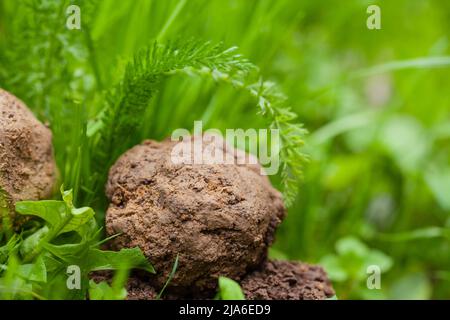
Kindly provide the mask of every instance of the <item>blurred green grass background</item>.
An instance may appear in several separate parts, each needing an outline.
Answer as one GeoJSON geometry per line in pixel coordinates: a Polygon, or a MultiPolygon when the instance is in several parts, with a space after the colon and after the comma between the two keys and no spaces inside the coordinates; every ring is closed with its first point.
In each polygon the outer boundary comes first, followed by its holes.
{"type": "MultiPolygon", "coordinates": [[[[241,52],[259,67],[266,78],[279,83],[310,133],[307,138],[306,152],[310,155],[300,193],[278,233],[272,256],[323,264],[331,276],[339,299],[351,298],[362,299],[376,298],[403,299],[450,298],[450,115],[450,2],[437,0],[368,1],[364,0],[328,1],[208,0],[182,1],[135,0],[131,1],[103,0],[81,5],[82,19],[89,19],[82,32],[72,31],[74,39],[89,33],[96,53],[88,63],[83,55],[69,61],[82,80],[82,92],[91,93],[114,81],[123,69],[123,62],[155,39],[162,41],[178,37],[190,37],[224,42],[226,46],[238,46],[241,52]],[[381,290],[368,290],[366,266],[377,263],[382,269],[381,290]],[[380,5],[382,30],[368,30],[366,8],[372,4],[380,5]],[[83,73],[87,63],[92,73],[83,73]],[[97,82],[90,78],[95,73],[97,82]]],[[[154,112],[145,115],[148,125],[138,132],[140,139],[148,137],[162,139],[179,127],[191,128],[195,119],[202,119],[209,128],[259,128],[265,125],[246,95],[201,79],[176,77],[166,80],[152,103],[154,112]]],[[[69,118],[76,123],[81,109],[66,110],[62,116],[59,109],[46,109],[44,96],[53,94],[45,89],[36,96],[36,78],[31,78],[1,85],[27,102],[43,118],[55,121],[55,146],[60,167],[69,161],[67,139],[76,139],[79,129],[61,118],[69,118]]],[[[15,19],[16,1],[0,0],[0,42],[15,19]]],[[[87,116],[97,113],[88,105],[84,111],[87,116]]],[[[61,81],[47,77],[42,83],[61,81]]],[[[77,47],[68,42],[76,57],[77,47]]]]}

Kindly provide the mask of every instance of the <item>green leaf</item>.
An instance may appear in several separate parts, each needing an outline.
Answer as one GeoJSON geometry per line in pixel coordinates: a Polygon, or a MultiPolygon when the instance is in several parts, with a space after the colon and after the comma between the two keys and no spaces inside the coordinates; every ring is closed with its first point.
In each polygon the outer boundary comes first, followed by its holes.
{"type": "Polygon", "coordinates": [[[43,282],[47,282],[47,272],[43,257],[38,257],[34,263],[30,264],[20,265],[18,269],[17,270],[18,275],[28,280],[32,281],[43,282]]]}
{"type": "Polygon", "coordinates": [[[41,218],[49,224],[52,228],[50,229],[52,237],[56,237],[61,234],[73,231],[77,232],[83,237],[96,228],[95,219],[94,220],[95,213],[92,208],[87,207],[79,208],[75,208],[72,203],[73,197],[72,190],[67,191],[61,190],[63,201],[48,200],[40,201],[24,201],[16,203],[16,208],[17,212],[23,215],[32,215],[41,218]]]}
{"type": "Polygon", "coordinates": [[[331,254],[323,257],[320,261],[320,265],[325,269],[327,273],[329,278],[334,281],[341,282],[348,280],[348,276],[347,272],[343,267],[338,256],[331,254]]]}
{"type": "Polygon", "coordinates": [[[89,285],[89,296],[90,300],[123,300],[127,297],[127,292],[125,288],[121,288],[118,292],[105,281],[99,282],[101,283],[96,283],[92,280],[90,280],[89,285]]]}
{"type": "Polygon", "coordinates": [[[369,250],[366,245],[356,238],[352,237],[347,237],[345,238],[339,239],[336,244],[336,250],[339,255],[350,255],[358,257],[364,257],[368,254],[369,250]]]}
{"type": "Polygon", "coordinates": [[[43,226],[43,227],[24,240],[21,244],[20,248],[20,252],[22,256],[26,256],[34,251],[38,246],[41,241],[46,237],[49,232],[49,228],[47,226],[43,226]]]}
{"type": "Polygon", "coordinates": [[[44,261],[47,271],[47,273],[52,273],[57,272],[57,271],[62,269],[63,267],[63,262],[58,259],[48,252],[46,252],[43,256],[44,261]]]}
{"type": "Polygon", "coordinates": [[[226,277],[219,277],[219,293],[221,300],[245,300],[245,297],[239,284],[235,281],[226,277]]]}
{"type": "Polygon", "coordinates": [[[118,251],[104,251],[97,249],[90,249],[86,258],[88,262],[90,271],[109,270],[119,269],[136,268],[144,270],[151,273],[156,273],[153,267],[147,259],[139,248],[125,248],[118,251]]]}
{"type": "Polygon", "coordinates": [[[100,243],[98,237],[101,230],[97,227],[94,211],[89,207],[75,208],[73,204],[73,195],[71,190],[67,191],[61,191],[63,201],[27,201],[18,203],[17,207],[21,214],[33,215],[42,218],[47,224],[24,240],[20,248],[25,264],[17,264],[17,274],[26,281],[41,282],[46,282],[48,277],[52,279],[52,286],[59,288],[62,298],[84,299],[90,289],[94,297],[108,299],[123,299],[126,295],[123,286],[127,279],[129,268],[139,268],[154,273],[154,269],[139,248],[125,249],[118,251],[104,251],[97,249],[100,243]],[[104,284],[90,288],[89,283],[88,275],[91,270],[114,270],[125,271],[110,291],[104,284]],[[81,290],[66,290],[65,283],[67,277],[65,273],[68,265],[77,265],[81,271],[81,290]]]}
{"type": "Polygon", "coordinates": [[[62,197],[63,200],[69,208],[73,208],[73,190],[64,190],[64,186],[62,185],[60,189],[60,190],[62,197]]]}
{"type": "Polygon", "coordinates": [[[41,218],[48,223],[53,226],[58,226],[61,222],[66,213],[67,208],[65,202],[61,201],[49,200],[42,201],[22,201],[16,203],[16,210],[19,214],[26,215],[30,215],[35,216],[41,218]]]}
{"type": "Polygon", "coordinates": [[[48,244],[44,244],[44,248],[49,252],[56,257],[69,264],[75,264],[80,265],[85,263],[78,263],[84,258],[89,247],[89,243],[86,241],[75,244],[72,243],[60,245],[48,244]]]}
{"type": "Polygon", "coordinates": [[[8,241],[5,245],[0,247],[0,264],[3,264],[7,262],[8,258],[20,245],[20,239],[15,233],[8,241]]]}
{"type": "Polygon", "coordinates": [[[90,280],[89,285],[89,298],[92,300],[107,300],[106,297],[110,295],[112,295],[112,289],[106,281],[102,281],[99,283],[94,282],[93,280],[90,280]]]}
{"type": "Polygon", "coordinates": [[[159,293],[158,294],[156,298],[158,300],[160,299],[169,283],[170,283],[174,276],[178,267],[179,261],[179,255],[177,255],[171,271],[163,287],[159,293]]]}
{"type": "Polygon", "coordinates": [[[60,234],[63,233],[73,231],[80,231],[81,227],[84,225],[95,216],[95,215],[94,211],[90,208],[86,207],[82,208],[73,208],[71,211],[72,217],[70,220],[64,227],[60,232],[60,234]]]}
{"type": "Polygon", "coordinates": [[[14,279],[10,279],[0,278],[0,297],[2,300],[7,299],[11,300],[12,299],[16,300],[25,299],[30,299],[34,296],[40,298],[34,294],[32,288],[32,284],[28,282],[24,279],[19,277],[15,277],[14,279]]]}

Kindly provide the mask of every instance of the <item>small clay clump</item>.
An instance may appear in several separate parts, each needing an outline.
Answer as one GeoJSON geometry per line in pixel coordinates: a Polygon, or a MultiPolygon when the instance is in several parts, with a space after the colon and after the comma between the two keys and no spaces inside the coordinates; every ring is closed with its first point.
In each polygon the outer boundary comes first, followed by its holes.
{"type": "Polygon", "coordinates": [[[278,261],[266,261],[260,269],[246,276],[241,283],[242,288],[247,300],[321,300],[329,298],[333,296],[334,292],[325,272],[321,267],[298,262],[278,261]]]}
{"type": "Polygon", "coordinates": [[[56,177],[56,167],[53,155],[52,138],[51,132],[45,125],[38,121],[24,103],[10,93],[0,89],[0,195],[6,203],[12,216],[14,202],[24,200],[40,200],[50,196],[54,188],[56,177]]]}
{"type": "Polygon", "coordinates": [[[154,300],[157,298],[158,294],[154,288],[147,282],[143,281],[136,277],[130,277],[127,282],[126,288],[127,292],[126,300],[154,300]]]}
{"type": "MultiPolygon", "coordinates": [[[[110,171],[106,192],[111,202],[106,217],[106,227],[108,235],[121,234],[112,241],[112,249],[139,246],[155,267],[157,275],[149,279],[152,286],[158,291],[167,279],[178,254],[179,265],[168,291],[190,294],[204,292],[208,296],[216,290],[218,276],[226,276],[238,280],[257,267],[266,259],[267,251],[273,240],[275,230],[286,213],[280,193],[272,187],[267,177],[260,174],[260,164],[191,164],[174,162],[173,149],[178,142],[166,141],[160,143],[153,141],[146,141],[123,154],[110,171]]],[[[212,153],[224,155],[235,150],[227,146],[220,140],[208,144],[212,153]]],[[[234,158],[249,157],[246,153],[236,152],[234,158]]],[[[188,144],[194,141],[198,138],[189,138],[188,144]]]]}

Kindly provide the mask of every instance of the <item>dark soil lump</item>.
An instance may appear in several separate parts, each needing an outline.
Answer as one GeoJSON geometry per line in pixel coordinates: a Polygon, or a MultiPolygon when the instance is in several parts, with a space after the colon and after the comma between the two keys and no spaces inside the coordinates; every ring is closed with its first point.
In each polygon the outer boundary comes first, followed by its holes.
{"type": "Polygon", "coordinates": [[[244,278],[241,283],[242,288],[247,300],[321,300],[330,298],[335,294],[330,282],[325,272],[321,267],[299,262],[277,261],[267,261],[262,265],[260,269],[251,273],[244,278]]]}

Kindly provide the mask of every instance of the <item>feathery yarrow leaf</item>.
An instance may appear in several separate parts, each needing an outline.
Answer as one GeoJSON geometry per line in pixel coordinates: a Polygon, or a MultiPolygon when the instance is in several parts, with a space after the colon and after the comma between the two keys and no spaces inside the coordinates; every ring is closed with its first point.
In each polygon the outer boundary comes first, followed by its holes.
{"type": "MultiPolygon", "coordinates": [[[[236,52],[236,47],[225,49],[222,44],[204,43],[194,40],[179,40],[163,45],[156,42],[147,49],[140,52],[127,67],[124,78],[110,93],[110,97],[100,119],[100,139],[97,148],[100,158],[109,158],[111,162],[129,146],[133,144],[130,140],[124,144],[124,138],[128,136],[130,132],[141,125],[141,117],[135,116],[144,112],[155,93],[162,78],[176,73],[195,74],[212,78],[214,81],[227,83],[240,90],[244,90],[256,99],[261,114],[268,120],[270,127],[280,130],[281,146],[280,154],[282,171],[281,175],[285,200],[288,207],[294,201],[300,185],[299,181],[302,177],[302,168],[307,159],[306,155],[302,153],[303,139],[306,131],[301,124],[295,122],[297,116],[288,105],[286,97],[274,82],[264,81],[260,78],[258,68],[236,52]]],[[[98,161],[104,164],[106,161],[98,161]]]]}

